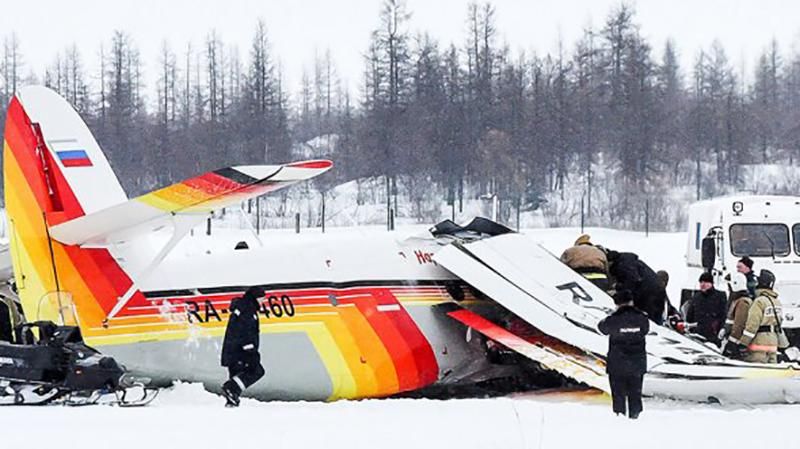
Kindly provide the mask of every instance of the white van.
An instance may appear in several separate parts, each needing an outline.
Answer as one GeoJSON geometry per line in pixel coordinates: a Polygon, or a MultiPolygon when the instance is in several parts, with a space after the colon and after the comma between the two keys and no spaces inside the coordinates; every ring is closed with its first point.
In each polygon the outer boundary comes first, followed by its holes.
{"type": "Polygon", "coordinates": [[[688,240],[686,256],[688,276],[681,295],[682,303],[689,298],[698,287],[698,279],[703,270],[710,270],[714,277],[716,288],[727,293],[727,287],[724,278],[729,273],[735,272],[737,261],[744,256],[749,256],[754,262],[753,269],[757,275],[761,269],[768,269],[776,275],[775,290],[779,293],[784,313],[783,325],[792,340],[800,339],[800,197],[743,195],[717,198],[694,203],[689,207],[688,222],[688,240]]]}

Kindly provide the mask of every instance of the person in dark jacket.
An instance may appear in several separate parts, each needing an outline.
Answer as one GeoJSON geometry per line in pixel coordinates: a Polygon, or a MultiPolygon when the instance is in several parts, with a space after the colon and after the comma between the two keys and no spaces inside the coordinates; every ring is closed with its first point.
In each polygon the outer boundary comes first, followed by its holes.
{"type": "Polygon", "coordinates": [[[15,338],[14,338],[17,326],[24,322],[24,316],[21,305],[19,303],[14,297],[6,296],[0,293],[0,341],[14,342],[15,338]]]}
{"type": "Polygon", "coordinates": [[[685,319],[687,328],[691,332],[702,336],[707,340],[719,346],[720,345],[719,334],[724,325],[727,313],[727,300],[724,293],[714,288],[713,283],[713,278],[710,273],[704,272],[699,279],[699,290],[692,297],[687,307],[685,319]]]}
{"type": "Polygon", "coordinates": [[[227,401],[226,405],[234,407],[239,405],[241,393],[248,387],[258,381],[266,373],[260,362],[259,345],[259,298],[264,296],[264,290],[259,287],[250,287],[242,297],[234,299],[231,303],[230,312],[223,343],[221,358],[221,365],[228,368],[229,378],[222,386],[222,391],[227,401]]]}
{"type": "Polygon", "coordinates": [[[609,336],[608,351],[606,363],[606,369],[611,390],[613,411],[617,414],[625,414],[627,405],[628,418],[636,419],[643,409],[642,398],[643,377],[647,370],[646,349],[645,337],[649,332],[649,321],[646,314],[634,307],[634,298],[628,290],[617,291],[614,297],[614,301],[618,309],[600,322],[597,327],[601,333],[609,336]]]}
{"type": "Polygon", "coordinates": [[[657,280],[660,287],[664,290],[665,294],[666,308],[666,316],[669,322],[673,322],[677,321],[681,319],[680,311],[671,304],[668,294],[666,293],[669,281],[669,275],[667,271],[663,270],[656,271],[657,280]]]}
{"type": "Polygon", "coordinates": [[[627,290],[633,295],[635,306],[647,314],[650,319],[657,324],[663,324],[667,300],[666,291],[659,281],[655,272],[634,253],[611,251],[607,254],[609,262],[609,271],[615,282],[614,290],[618,291],[627,290]]]}
{"type": "Polygon", "coordinates": [[[754,261],[749,257],[744,255],[737,263],[737,271],[745,275],[747,282],[747,289],[749,294],[751,298],[755,298],[755,293],[758,283],[757,277],[753,269],[754,261]]]}
{"type": "Polygon", "coordinates": [[[13,342],[13,327],[12,322],[11,311],[8,305],[4,302],[0,300],[0,341],[13,342]]]}

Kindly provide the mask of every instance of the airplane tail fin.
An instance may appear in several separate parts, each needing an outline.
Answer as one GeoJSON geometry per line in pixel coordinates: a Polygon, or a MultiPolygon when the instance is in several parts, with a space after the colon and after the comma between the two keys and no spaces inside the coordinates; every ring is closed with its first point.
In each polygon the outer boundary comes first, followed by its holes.
{"type": "MultiPolygon", "coordinates": [[[[124,306],[129,303],[146,303],[143,293],[108,248],[172,224],[175,228],[175,234],[169,244],[177,243],[185,227],[202,221],[211,211],[280,189],[324,173],[333,165],[330,161],[318,160],[279,165],[234,166],[207,173],[129,200],[125,194],[103,153],[86,125],[70,105],[56,93],[44,87],[25,87],[9,103],[4,136],[3,165],[6,211],[14,276],[26,317],[30,320],[49,320],[66,324],[79,324],[85,337],[106,336],[107,323],[119,314],[122,321],[125,317],[124,306]]],[[[142,279],[159,261],[160,252],[147,269],[134,275],[142,279]]]]}
{"type": "Polygon", "coordinates": [[[17,287],[28,320],[45,319],[67,323],[77,322],[77,308],[84,320],[100,314],[104,302],[112,299],[131,282],[107,250],[87,250],[63,245],[50,238],[48,228],[127,200],[126,196],[103,153],[85,123],[69,104],[55,92],[43,87],[34,86],[21,89],[9,103],[4,135],[3,164],[4,189],[12,263],[17,287]]]}

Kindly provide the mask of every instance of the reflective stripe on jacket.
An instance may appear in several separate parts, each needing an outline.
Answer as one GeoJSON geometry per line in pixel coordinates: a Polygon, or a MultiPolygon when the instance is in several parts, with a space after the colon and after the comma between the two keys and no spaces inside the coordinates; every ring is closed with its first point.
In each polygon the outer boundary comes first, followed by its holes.
{"type": "Polygon", "coordinates": [[[770,289],[758,289],[757,296],[749,310],[745,327],[742,333],[741,344],[746,345],[751,351],[772,352],[777,352],[778,342],[778,335],[776,331],[779,324],[778,317],[781,313],[781,305],[777,293],[770,289]],[[774,326],[774,330],[758,331],[763,326],[774,326]]]}
{"type": "Polygon", "coordinates": [[[741,296],[735,296],[728,310],[726,322],[726,332],[728,335],[728,340],[736,344],[740,343],[747,320],[749,311],[752,304],[751,298],[744,292],[739,292],[741,296]]]}

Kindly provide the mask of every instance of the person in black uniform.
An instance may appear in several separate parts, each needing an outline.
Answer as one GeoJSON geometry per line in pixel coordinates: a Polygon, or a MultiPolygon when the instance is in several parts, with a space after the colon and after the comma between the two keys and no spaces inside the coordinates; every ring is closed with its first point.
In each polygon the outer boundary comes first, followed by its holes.
{"type": "Polygon", "coordinates": [[[637,308],[647,314],[650,320],[659,325],[663,324],[667,301],[666,291],[660,282],[656,273],[634,253],[622,252],[608,250],[607,254],[609,265],[609,272],[615,283],[614,289],[618,291],[627,290],[632,293],[637,308]]]}
{"type": "Polygon", "coordinates": [[[647,370],[645,338],[649,331],[649,320],[646,314],[634,307],[634,298],[629,290],[621,290],[614,295],[614,301],[618,309],[601,321],[597,327],[602,334],[609,336],[608,353],[606,363],[606,369],[611,390],[613,410],[616,414],[625,414],[627,405],[628,418],[636,419],[643,409],[642,398],[643,377],[647,370]]]}
{"type": "Polygon", "coordinates": [[[258,315],[259,305],[259,298],[264,296],[264,290],[259,287],[250,287],[242,297],[232,300],[230,308],[230,317],[227,325],[223,343],[221,358],[221,365],[228,368],[229,374],[229,380],[222,385],[222,392],[227,401],[226,406],[234,407],[239,405],[241,392],[245,389],[259,380],[266,373],[260,362],[259,345],[259,319],[258,315]]]}

